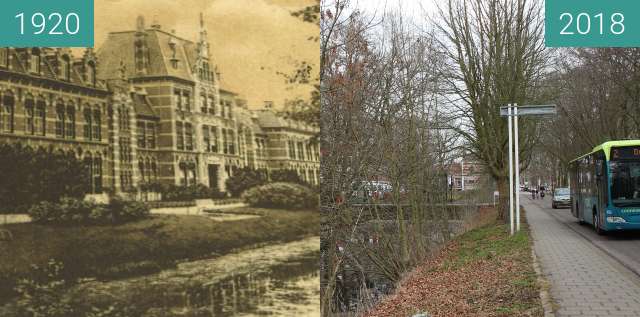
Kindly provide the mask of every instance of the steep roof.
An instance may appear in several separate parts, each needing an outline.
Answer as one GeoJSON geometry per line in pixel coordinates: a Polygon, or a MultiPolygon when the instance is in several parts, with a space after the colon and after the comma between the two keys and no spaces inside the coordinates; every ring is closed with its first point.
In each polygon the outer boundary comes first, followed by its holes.
{"type": "Polygon", "coordinates": [[[184,39],[156,28],[151,28],[144,31],[140,36],[145,38],[149,57],[146,75],[141,76],[137,74],[135,60],[135,45],[139,32],[135,31],[111,32],[97,54],[102,66],[99,72],[99,78],[110,79],[121,77],[123,70],[126,77],[140,77],[171,76],[191,81],[195,80],[191,71],[196,61],[197,55],[197,45],[191,41],[184,39]],[[175,57],[178,61],[177,67],[173,67],[171,60],[174,58],[172,46],[175,45],[175,57]]]}
{"type": "Polygon", "coordinates": [[[99,70],[100,66],[94,58],[92,51],[86,52],[84,57],[79,58],[75,58],[70,50],[61,48],[56,48],[41,47],[37,48],[0,48],[12,57],[10,60],[10,72],[19,73],[37,78],[41,78],[63,82],[78,86],[104,90],[106,86],[104,82],[96,80],[95,85],[86,82],[83,75],[85,62],[92,62],[96,63],[96,70],[99,70]],[[41,59],[40,66],[40,72],[36,74],[31,73],[27,68],[30,61],[31,55],[33,51],[39,51],[41,59]],[[68,80],[60,78],[59,73],[60,61],[63,56],[68,56],[70,64],[70,77],[68,80]]]}
{"type": "Polygon", "coordinates": [[[134,104],[136,115],[144,116],[148,117],[159,118],[157,114],[153,110],[152,106],[146,96],[136,93],[132,93],[132,100],[134,104]]]}

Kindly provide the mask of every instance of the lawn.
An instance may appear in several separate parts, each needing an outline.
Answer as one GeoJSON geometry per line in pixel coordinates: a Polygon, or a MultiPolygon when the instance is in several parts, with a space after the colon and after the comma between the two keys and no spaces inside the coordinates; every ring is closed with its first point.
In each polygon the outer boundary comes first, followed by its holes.
{"type": "Polygon", "coordinates": [[[436,257],[427,261],[413,271],[403,280],[394,294],[388,297],[365,316],[409,316],[413,314],[425,312],[430,316],[543,316],[543,311],[539,296],[539,287],[532,263],[531,243],[528,228],[525,224],[521,231],[513,236],[509,236],[507,225],[492,223],[464,234],[447,244],[436,257]]]}
{"type": "Polygon", "coordinates": [[[177,261],[216,256],[240,248],[248,247],[256,244],[292,241],[305,236],[317,235],[319,230],[319,213],[312,211],[293,211],[250,208],[241,208],[233,211],[237,213],[259,215],[259,217],[237,221],[226,221],[222,222],[200,216],[179,215],[154,215],[147,219],[122,225],[112,226],[56,226],[27,223],[7,225],[1,228],[11,230],[13,241],[0,241],[0,268],[0,304],[14,295],[13,286],[16,279],[29,273],[31,265],[43,265],[51,259],[62,262],[64,266],[63,275],[67,281],[83,277],[96,277],[102,279],[108,279],[152,273],[164,268],[175,265],[177,261]]]}

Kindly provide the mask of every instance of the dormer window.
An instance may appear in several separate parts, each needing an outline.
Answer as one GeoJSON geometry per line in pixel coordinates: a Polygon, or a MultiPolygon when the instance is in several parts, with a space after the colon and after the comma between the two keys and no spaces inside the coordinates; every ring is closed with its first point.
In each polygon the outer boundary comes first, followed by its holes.
{"type": "Polygon", "coordinates": [[[7,67],[8,65],[8,48],[0,48],[0,67],[7,67]]]}
{"type": "Polygon", "coordinates": [[[70,79],[70,69],[71,71],[70,59],[68,55],[64,55],[61,60],[60,73],[61,79],[69,81],[70,79]]]}
{"type": "Polygon", "coordinates": [[[86,79],[88,84],[92,86],[95,86],[96,82],[95,73],[95,63],[92,61],[91,61],[87,63],[86,74],[86,79]]]}
{"type": "Polygon", "coordinates": [[[29,71],[32,73],[39,74],[40,72],[40,65],[41,61],[40,52],[38,49],[33,49],[31,52],[29,62],[29,71]]]}

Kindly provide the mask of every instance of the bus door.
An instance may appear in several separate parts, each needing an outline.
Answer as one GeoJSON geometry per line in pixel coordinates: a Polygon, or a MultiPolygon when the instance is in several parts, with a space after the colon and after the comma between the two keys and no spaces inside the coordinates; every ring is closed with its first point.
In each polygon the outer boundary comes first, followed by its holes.
{"type": "Polygon", "coordinates": [[[597,194],[597,211],[599,216],[603,219],[606,212],[607,207],[608,203],[608,184],[606,172],[606,162],[603,151],[596,154],[596,184],[597,194]]]}

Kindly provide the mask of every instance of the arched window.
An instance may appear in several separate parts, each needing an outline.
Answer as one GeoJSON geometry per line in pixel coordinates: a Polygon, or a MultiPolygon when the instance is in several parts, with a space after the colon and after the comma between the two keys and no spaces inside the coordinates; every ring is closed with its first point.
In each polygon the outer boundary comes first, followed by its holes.
{"type": "Polygon", "coordinates": [[[75,128],[76,119],[75,118],[75,107],[72,105],[68,105],[66,110],[66,128],[65,126],[66,133],[66,137],[69,138],[73,139],[76,137],[75,128]]]}
{"type": "Polygon", "coordinates": [[[101,114],[100,110],[96,109],[93,112],[93,136],[94,140],[100,141],[101,139],[101,114]]]}
{"type": "Polygon", "coordinates": [[[87,108],[84,109],[84,118],[83,135],[86,140],[91,140],[92,138],[92,116],[91,109],[87,107],[87,108]]]}
{"type": "Polygon", "coordinates": [[[0,114],[0,130],[7,132],[13,133],[14,129],[14,119],[15,99],[13,93],[10,91],[8,91],[3,94],[2,100],[2,104],[0,108],[1,113],[0,114]]]}
{"type": "Polygon", "coordinates": [[[35,108],[33,97],[31,96],[27,96],[24,104],[25,112],[25,131],[27,134],[34,135],[35,133],[35,115],[34,106],[35,108]]]}
{"type": "Polygon", "coordinates": [[[38,99],[36,103],[35,114],[35,133],[39,135],[45,136],[46,134],[46,104],[44,100],[40,99],[38,99]]]}
{"type": "Polygon", "coordinates": [[[62,57],[60,71],[60,75],[63,80],[65,80],[69,81],[71,76],[70,77],[71,71],[71,64],[70,59],[68,55],[63,55],[62,57]]]}
{"type": "Polygon", "coordinates": [[[65,108],[63,104],[59,103],[56,107],[56,136],[60,138],[64,138],[65,134],[65,123],[66,119],[65,108]]]}

